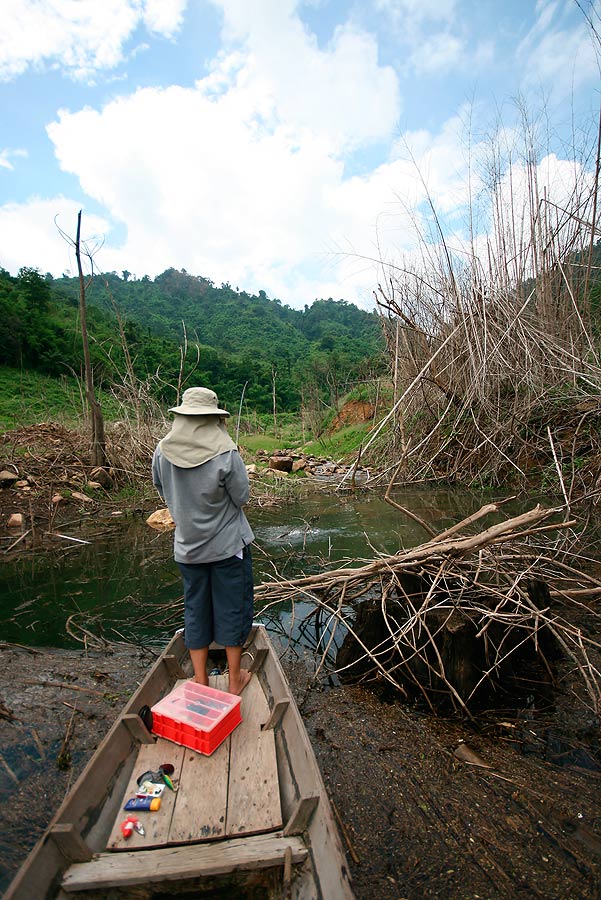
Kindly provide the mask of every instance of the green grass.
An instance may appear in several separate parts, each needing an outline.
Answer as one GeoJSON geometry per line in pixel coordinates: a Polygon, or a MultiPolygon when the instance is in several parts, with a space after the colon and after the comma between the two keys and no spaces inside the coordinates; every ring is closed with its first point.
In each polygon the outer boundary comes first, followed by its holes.
{"type": "MultiPolygon", "coordinates": [[[[251,433],[240,433],[239,444],[250,453],[255,453],[259,450],[271,452],[277,449],[295,449],[302,446],[302,429],[299,416],[287,414],[278,424],[277,433],[273,429],[273,420],[261,422],[261,428],[251,433]]],[[[234,427],[230,426],[230,434],[234,433],[234,427]]]]}
{"type": "Polygon", "coordinates": [[[283,445],[280,439],[272,434],[261,433],[251,434],[240,435],[239,442],[241,447],[251,453],[255,453],[260,450],[271,452],[276,449],[281,449],[283,445]]]}
{"type": "Polygon", "coordinates": [[[303,451],[309,455],[333,457],[335,459],[342,459],[356,452],[360,445],[365,442],[371,427],[371,423],[361,423],[347,426],[332,434],[322,436],[319,440],[313,441],[305,445],[303,451]]]}
{"type": "MultiPolygon", "coordinates": [[[[0,431],[43,422],[56,422],[67,427],[78,427],[83,423],[85,414],[78,380],[73,377],[54,378],[29,371],[23,371],[0,366],[0,431]]],[[[273,432],[273,419],[269,416],[255,417],[255,421],[249,424],[259,426],[253,433],[247,434],[241,431],[239,438],[240,445],[249,455],[261,450],[270,453],[277,449],[301,449],[309,455],[326,456],[341,459],[354,453],[366,438],[370,424],[350,425],[334,433],[303,445],[303,432],[299,415],[289,414],[279,415],[277,432],[273,432]]],[[[105,419],[109,421],[120,415],[118,406],[111,396],[99,394],[105,419]]],[[[235,430],[230,424],[230,435],[235,430]]]]}
{"type": "MultiPolygon", "coordinates": [[[[29,370],[25,371],[0,366],[0,431],[47,421],[59,423],[67,427],[79,426],[83,421],[84,413],[79,382],[73,377],[52,378],[29,370]]],[[[110,397],[99,396],[106,418],[110,419],[115,410],[115,404],[110,397]]]]}

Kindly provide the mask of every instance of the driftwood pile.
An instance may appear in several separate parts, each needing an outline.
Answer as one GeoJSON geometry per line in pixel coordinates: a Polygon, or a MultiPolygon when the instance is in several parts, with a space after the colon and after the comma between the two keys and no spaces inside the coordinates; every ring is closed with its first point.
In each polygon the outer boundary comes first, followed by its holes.
{"type": "Polygon", "coordinates": [[[533,677],[552,683],[556,676],[556,662],[561,658],[583,689],[580,698],[597,716],[601,708],[601,681],[598,663],[600,620],[593,603],[601,594],[601,580],[584,571],[581,559],[574,560],[571,545],[575,520],[561,519],[563,509],[538,507],[473,534],[473,525],[486,517],[497,513],[501,504],[488,504],[473,515],[418,546],[381,557],[355,568],[340,568],[288,580],[276,580],[259,585],[255,592],[257,609],[283,603],[294,604],[299,601],[312,604],[311,616],[320,623],[319,645],[321,653],[316,672],[338,673],[338,677],[358,680],[381,679],[405,695],[420,693],[434,709],[442,703],[469,713],[474,701],[490,689],[507,694],[509,674],[520,677],[524,664],[536,670],[533,677]]]}

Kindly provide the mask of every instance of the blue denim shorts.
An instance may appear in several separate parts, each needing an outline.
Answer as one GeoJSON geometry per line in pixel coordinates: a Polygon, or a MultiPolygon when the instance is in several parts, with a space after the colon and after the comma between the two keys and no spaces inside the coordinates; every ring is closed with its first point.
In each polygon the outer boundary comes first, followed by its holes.
{"type": "Polygon", "coordinates": [[[244,549],[242,559],[235,556],[216,562],[195,564],[178,563],[184,585],[184,634],[185,644],[188,649],[201,649],[210,645],[213,641],[224,646],[242,646],[251,630],[253,615],[253,579],[251,551],[248,545],[244,549]]]}

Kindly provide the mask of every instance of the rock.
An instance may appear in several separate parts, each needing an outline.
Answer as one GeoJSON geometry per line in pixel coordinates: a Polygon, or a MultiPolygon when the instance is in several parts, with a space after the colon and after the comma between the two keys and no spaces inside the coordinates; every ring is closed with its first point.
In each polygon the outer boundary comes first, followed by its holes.
{"type": "Polygon", "coordinates": [[[8,519],[7,524],[7,528],[18,528],[22,527],[24,518],[22,513],[12,513],[8,519]]]}
{"type": "Polygon", "coordinates": [[[22,479],[15,482],[15,486],[20,488],[24,488],[29,487],[29,483],[26,479],[22,479]]]}
{"type": "Polygon", "coordinates": [[[291,471],[294,473],[306,469],[307,463],[305,459],[298,459],[293,462],[291,471]]]}
{"type": "Polygon", "coordinates": [[[19,476],[12,472],[8,470],[2,470],[0,473],[0,487],[9,487],[13,485],[19,481],[19,476]]]}
{"type": "Polygon", "coordinates": [[[269,460],[269,468],[278,471],[288,473],[292,471],[293,461],[290,457],[282,456],[272,456],[269,460]]]}
{"type": "Polygon", "coordinates": [[[61,494],[57,493],[52,496],[51,503],[54,505],[58,505],[58,504],[66,502],[66,498],[61,494]]]}
{"type": "Polygon", "coordinates": [[[151,527],[157,530],[162,531],[169,530],[175,527],[175,524],[168,509],[162,509],[154,511],[146,520],[146,523],[151,527]]]}
{"type": "Polygon", "coordinates": [[[91,498],[84,494],[80,492],[74,491],[71,495],[73,499],[86,503],[93,502],[92,498],[91,498]]]}
{"type": "Polygon", "coordinates": [[[256,475],[258,470],[257,471],[257,466],[254,464],[250,464],[246,466],[247,473],[250,475],[256,475]]]}
{"type": "Polygon", "coordinates": [[[110,489],[113,484],[113,479],[105,467],[95,467],[90,473],[90,479],[97,482],[106,489],[110,489]]]}

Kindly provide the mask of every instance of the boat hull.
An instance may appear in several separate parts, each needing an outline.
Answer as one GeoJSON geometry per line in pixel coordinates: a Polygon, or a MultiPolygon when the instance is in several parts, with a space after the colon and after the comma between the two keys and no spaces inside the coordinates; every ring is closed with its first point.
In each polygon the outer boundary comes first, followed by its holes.
{"type": "Polygon", "coordinates": [[[218,884],[228,891],[235,884],[249,898],[258,889],[261,897],[286,897],[292,900],[345,900],[353,898],[350,876],[327,795],[304,724],[271,641],[263,626],[253,626],[247,646],[254,674],[267,700],[261,729],[273,730],[282,826],[265,834],[251,834],[238,837],[234,833],[209,843],[198,842],[111,854],[106,852],[128,785],[132,782],[141,745],[153,742],[137,713],[144,705],[153,706],[183,677],[187,677],[188,657],[181,633],[174,636],[109,731],[5,894],[5,900],[51,900],[69,897],[134,897],[147,900],[168,889],[170,895],[209,892],[218,884]]]}

